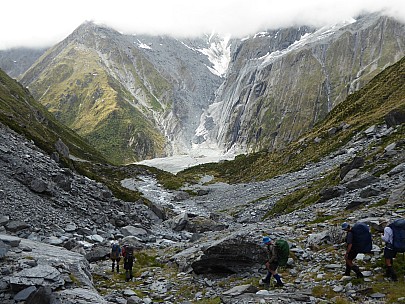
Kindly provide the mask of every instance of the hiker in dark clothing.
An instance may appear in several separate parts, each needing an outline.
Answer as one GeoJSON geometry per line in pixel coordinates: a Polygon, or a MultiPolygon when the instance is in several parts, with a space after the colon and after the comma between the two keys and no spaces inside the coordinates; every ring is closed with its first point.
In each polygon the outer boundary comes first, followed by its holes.
{"type": "Polygon", "coordinates": [[[353,234],[351,226],[347,223],[345,221],[342,225],[342,229],[347,232],[346,240],[347,246],[346,252],[345,256],[346,268],[344,275],[346,276],[350,276],[351,269],[352,270],[356,273],[357,277],[358,278],[362,278],[364,277],[359,268],[357,265],[354,265],[353,261],[356,257],[358,253],[353,247],[353,234]]]}
{"type": "Polygon", "coordinates": [[[391,227],[387,226],[384,229],[384,236],[383,234],[382,239],[385,243],[384,254],[385,263],[386,267],[386,276],[391,278],[394,281],[398,281],[397,276],[393,268],[393,260],[396,256],[397,253],[393,245],[393,231],[391,227]]]}
{"type": "Polygon", "coordinates": [[[124,247],[123,251],[124,263],[124,267],[126,275],[126,280],[127,282],[133,279],[133,273],[134,253],[134,249],[132,246],[128,246],[128,245],[124,247]]]}
{"type": "Polygon", "coordinates": [[[114,272],[115,266],[115,262],[116,264],[116,269],[118,274],[119,272],[119,264],[121,257],[121,249],[119,245],[117,244],[112,244],[111,252],[110,254],[110,258],[112,261],[112,272],[114,272]]]}
{"type": "Polygon", "coordinates": [[[269,284],[272,276],[276,279],[277,282],[275,286],[280,287],[284,286],[284,285],[279,274],[277,273],[277,269],[279,265],[278,260],[278,258],[276,250],[275,245],[270,237],[263,237],[263,240],[262,245],[267,246],[268,259],[266,263],[265,264],[266,268],[268,271],[266,277],[260,281],[264,284],[269,284]]]}

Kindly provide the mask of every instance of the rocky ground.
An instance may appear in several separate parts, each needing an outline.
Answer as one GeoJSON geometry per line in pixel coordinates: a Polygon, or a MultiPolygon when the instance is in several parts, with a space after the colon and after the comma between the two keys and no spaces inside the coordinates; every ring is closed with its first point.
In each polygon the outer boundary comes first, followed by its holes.
{"type": "Polygon", "coordinates": [[[394,284],[385,278],[381,260],[383,246],[380,239],[383,223],[402,216],[405,211],[405,163],[404,142],[399,142],[382,148],[377,160],[386,160],[387,168],[378,168],[379,174],[371,170],[363,170],[367,165],[358,156],[380,147],[385,136],[397,130],[382,125],[373,127],[358,135],[341,150],[315,164],[309,164],[301,171],[279,176],[267,181],[234,185],[206,183],[211,177],[204,177],[199,185],[187,186],[182,191],[170,192],[163,190],[151,177],[122,181],[126,186],[140,189],[152,203],[171,208],[176,216],[162,220],[142,203],[134,204],[120,201],[103,185],[61,167],[28,141],[3,126],[0,130],[0,257],[0,303],[184,303],[320,303],[337,302],[380,303],[405,301],[405,293],[392,293],[392,286],[403,289],[404,277],[394,284]],[[344,220],[349,222],[364,221],[372,228],[374,239],[373,254],[359,256],[358,262],[366,277],[362,280],[343,276],[343,234],[339,227],[344,220]],[[263,249],[259,244],[263,235],[289,240],[291,247],[291,258],[287,267],[280,269],[285,285],[282,289],[259,285],[258,281],[265,274],[261,266],[263,249]],[[262,219],[277,200],[300,188],[312,187],[312,182],[325,177],[327,172],[337,168],[340,176],[340,184],[322,190],[320,201],[284,215],[262,219]],[[126,283],[122,274],[111,273],[110,263],[106,257],[112,240],[133,243],[138,249],[134,281],[126,283]],[[191,197],[190,190],[197,194],[191,197]]]}

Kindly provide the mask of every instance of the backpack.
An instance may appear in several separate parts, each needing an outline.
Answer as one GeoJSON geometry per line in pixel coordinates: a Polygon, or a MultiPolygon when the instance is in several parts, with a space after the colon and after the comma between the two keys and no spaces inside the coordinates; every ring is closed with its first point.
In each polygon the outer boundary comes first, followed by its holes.
{"type": "Polygon", "coordinates": [[[132,262],[134,259],[133,252],[134,250],[132,246],[129,246],[125,248],[125,252],[123,253],[124,261],[125,262],[132,262]]]}
{"type": "Polygon", "coordinates": [[[368,226],[364,223],[357,223],[355,224],[354,224],[351,230],[353,234],[353,239],[352,248],[354,252],[361,253],[370,253],[372,249],[372,236],[368,226]]]}
{"type": "Polygon", "coordinates": [[[405,252],[405,219],[399,219],[392,222],[389,226],[393,232],[393,247],[396,252],[400,252],[401,253],[405,252]]]}
{"type": "Polygon", "coordinates": [[[113,259],[118,259],[121,251],[120,246],[117,244],[113,244],[112,247],[110,257],[113,259]]]}
{"type": "Polygon", "coordinates": [[[289,257],[290,249],[288,242],[284,240],[280,239],[278,240],[276,240],[275,245],[278,262],[279,266],[285,266],[287,263],[289,257]]]}

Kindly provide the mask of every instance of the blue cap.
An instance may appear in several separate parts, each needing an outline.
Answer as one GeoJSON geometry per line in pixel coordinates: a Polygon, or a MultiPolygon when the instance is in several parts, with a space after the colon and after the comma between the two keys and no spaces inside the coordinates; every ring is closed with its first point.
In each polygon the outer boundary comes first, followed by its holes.
{"type": "Polygon", "coordinates": [[[263,237],[262,242],[263,245],[265,245],[271,242],[272,241],[270,237],[263,237]]]}
{"type": "Polygon", "coordinates": [[[347,230],[349,228],[349,224],[346,222],[344,222],[341,226],[343,230],[347,230]]]}

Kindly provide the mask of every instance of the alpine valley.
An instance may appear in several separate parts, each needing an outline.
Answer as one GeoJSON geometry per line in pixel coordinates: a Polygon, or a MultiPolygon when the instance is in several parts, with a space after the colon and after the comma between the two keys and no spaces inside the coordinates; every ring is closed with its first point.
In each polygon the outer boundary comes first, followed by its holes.
{"type": "Polygon", "coordinates": [[[405,261],[399,254],[393,260],[397,281],[385,265],[382,234],[387,224],[405,216],[405,24],[373,13],[329,27],[317,29],[305,27],[264,31],[245,38],[220,37],[214,34],[192,39],[122,34],[113,29],[87,22],[58,44],[46,50],[14,49],[0,52],[0,304],[186,304],[311,303],[403,303],[405,298],[405,261]],[[201,155],[209,150],[236,155],[234,159],[202,164],[173,173],[133,162],[150,158],[196,153],[201,155]],[[341,228],[342,222],[367,224],[372,235],[372,252],[358,254],[355,261],[364,277],[358,277],[345,267],[346,234],[341,228]],[[285,285],[263,284],[267,251],[261,244],[264,236],[287,240],[290,250],[287,264],[277,270],[285,285]],[[113,271],[109,256],[112,243],[129,244],[135,248],[134,278],[126,282],[124,271],[113,271]]]}
{"type": "Polygon", "coordinates": [[[0,52],[2,68],[12,76],[25,69],[17,78],[56,118],[83,137],[113,163],[124,164],[146,159],[189,153],[204,148],[236,154],[282,148],[311,128],[351,93],[355,92],[381,71],[405,55],[405,25],[387,17],[371,14],[328,27],[317,29],[305,27],[266,31],[241,39],[222,37],[214,34],[192,39],[177,39],[165,36],[124,35],[112,29],[89,22],[83,24],[64,40],[49,49],[40,57],[33,51],[21,60],[24,50],[0,52]],[[30,54],[33,65],[26,64],[30,54]]]}

